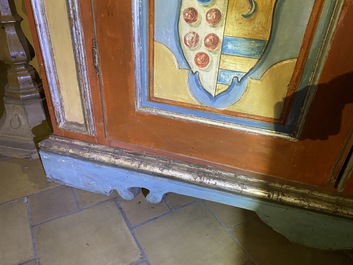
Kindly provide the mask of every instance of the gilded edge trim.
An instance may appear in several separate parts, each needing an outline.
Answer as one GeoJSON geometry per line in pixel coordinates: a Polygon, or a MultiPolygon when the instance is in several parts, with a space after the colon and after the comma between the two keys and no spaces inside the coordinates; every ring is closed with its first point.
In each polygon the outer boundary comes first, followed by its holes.
{"type": "Polygon", "coordinates": [[[57,69],[54,58],[48,25],[45,12],[44,1],[42,0],[31,0],[31,3],[33,10],[42,54],[50,92],[54,107],[55,115],[59,128],[70,131],[82,133],[90,135],[94,135],[94,123],[93,118],[89,84],[85,58],[82,28],[78,4],[77,0],[67,0],[66,2],[68,6],[71,29],[71,35],[75,44],[74,51],[75,60],[77,75],[83,108],[84,116],[84,124],[69,122],[66,118],[60,90],[60,83],[58,79],[57,69]]]}
{"type": "Polygon", "coordinates": [[[87,143],[82,141],[67,139],[55,136],[51,136],[50,138],[40,143],[40,149],[45,152],[54,153],[91,161],[91,162],[103,164],[118,168],[128,169],[134,172],[138,171],[149,175],[195,185],[226,192],[231,194],[260,200],[270,202],[283,204],[323,213],[349,218],[353,218],[353,198],[331,195],[324,193],[294,186],[261,180],[247,175],[219,169],[154,156],[125,150],[122,149],[87,143]]]}

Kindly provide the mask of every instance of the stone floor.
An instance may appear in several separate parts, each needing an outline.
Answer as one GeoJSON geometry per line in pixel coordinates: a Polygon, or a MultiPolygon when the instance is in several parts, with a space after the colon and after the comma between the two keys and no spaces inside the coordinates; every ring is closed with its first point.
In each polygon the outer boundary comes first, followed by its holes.
{"type": "Polygon", "coordinates": [[[168,194],[161,204],[155,205],[148,204],[142,193],[132,201],[124,201],[116,194],[107,197],[47,182],[39,160],[22,160],[1,158],[0,163],[0,265],[22,264],[33,265],[109,265],[146,264],[157,265],[209,265],[249,265],[253,264],[264,265],[303,265],[307,264],[334,265],[353,264],[353,252],[349,251],[326,252],[308,248],[293,244],[262,223],[253,212],[173,194],[168,194]]]}

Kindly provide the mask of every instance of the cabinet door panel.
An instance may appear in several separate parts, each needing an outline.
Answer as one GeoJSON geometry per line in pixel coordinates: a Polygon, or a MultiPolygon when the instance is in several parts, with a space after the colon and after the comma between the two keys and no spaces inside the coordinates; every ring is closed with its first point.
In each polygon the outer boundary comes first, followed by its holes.
{"type": "Polygon", "coordinates": [[[238,7],[239,1],[216,0],[211,6],[199,5],[198,1],[164,1],[160,0],[142,1],[115,1],[102,0],[94,2],[94,14],[100,63],[106,137],[110,144],[120,146],[126,144],[147,152],[219,167],[241,170],[269,178],[273,177],[313,185],[323,185],[335,180],[339,170],[333,171],[343,146],[347,142],[353,122],[352,89],[353,58],[351,51],[353,38],[347,31],[353,24],[353,14],[352,1],[344,1],[339,20],[335,20],[342,1],[297,1],[294,8],[291,1],[246,1],[238,7]],[[233,32],[237,21],[246,21],[245,26],[240,23],[238,32],[233,32]],[[198,21],[210,17],[209,21],[198,21]],[[217,23],[217,15],[221,16],[217,23]]]}

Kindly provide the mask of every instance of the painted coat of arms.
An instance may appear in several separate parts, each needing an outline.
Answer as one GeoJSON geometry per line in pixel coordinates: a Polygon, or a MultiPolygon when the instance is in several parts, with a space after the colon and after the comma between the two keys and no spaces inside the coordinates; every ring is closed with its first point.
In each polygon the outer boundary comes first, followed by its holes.
{"type": "MultiPolygon", "coordinates": [[[[300,80],[300,71],[297,67],[298,58],[302,55],[304,38],[314,7],[319,3],[315,0],[153,0],[141,1],[143,14],[140,25],[153,25],[153,33],[151,42],[145,33],[146,28],[139,31],[144,38],[144,45],[142,50],[144,70],[148,75],[143,77],[140,106],[164,110],[168,113],[176,113],[178,117],[197,117],[201,119],[220,121],[220,125],[231,123],[274,130],[278,130],[277,124],[285,117],[299,113],[301,103],[296,105],[295,108],[285,107],[285,98],[292,92],[302,88],[297,84],[292,86],[292,80],[300,80]]],[[[308,61],[307,71],[313,68],[313,61],[308,61]]],[[[327,11],[335,4],[327,1],[327,11]]],[[[141,54],[141,46],[136,45],[137,54],[141,54]]],[[[316,53],[320,44],[312,51],[316,53]]],[[[303,85],[309,80],[305,79],[303,85]]]]}
{"type": "MultiPolygon", "coordinates": [[[[246,76],[254,67],[258,62],[264,52],[270,36],[270,32],[272,23],[266,23],[266,25],[259,25],[253,22],[255,18],[259,16],[272,18],[275,1],[263,0],[182,0],[180,11],[178,29],[181,48],[192,72],[190,79],[190,83],[198,86],[206,91],[214,98],[221,93],[230,89],[236,89],[244,91],[246,80],[246,76]],[[263,27],[268,26],[262,30],[262,34],[258,34],[258,27],[263,27]],[[244,7],[248,7],[249,11],[243,14],[244,7]],[[247,28],[242,31],[239,28],[247,28]]],[[[243,93],[236,93],[240,96],[243,93]]]]}
{"type": "MultiPolygon", "coordinates": [[[[266,50],[270,39],[275,8],[277,0],[175,0],[171,1],[155,0],[156,6],[155,15],[155,41],[164,45],[171,51],[178,64],[179,69],[188,69],[187,91],[199,104],[217,108],[225,108],[237,102],[247,90],[249,74],[258,64],[266,50]]],[[[157,61],[160,49],[155,47],[157,56],[155,59],[157,67],[166,63],[157,61]]],[[[155,94],[159,95],[158,84],[156,84],[155,94]]],[[[170,55],[163,55],[165,59],[170,55]]],[[[164,74],[170,77],[171,73],[164,74]]]]}

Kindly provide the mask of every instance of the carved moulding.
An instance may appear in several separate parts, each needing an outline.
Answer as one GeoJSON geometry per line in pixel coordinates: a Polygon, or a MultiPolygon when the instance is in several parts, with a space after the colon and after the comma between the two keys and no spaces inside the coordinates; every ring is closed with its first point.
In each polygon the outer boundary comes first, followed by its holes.
{"type": "Polygon", "coordinates": [[[40,45],[52,100],[55,108],[55,116],[59,127],[66,130],[90,135],[94,135],[94,124],[90,91],[85,54],[84,39],[81,22],[81,17],[77,0],[58,1],[59,10],[54,9],[57,7],[52,1],[44,0],[31,0],[36,26],[40,41],[40,45]],[[62,40],[69,45],[69,48],[63,46],[57,36],[61,36],[53,29],[60,28],[60,32],[63,36],[62,40]],[[61,17],[60,21],[55,20],[51,15],[55,14],[56,12],[60,12],[61,17]],[[66,57],[70,58],[68,64],[59,63],[60,58],[66,57]],[[68,74],[67,69],[69,69],[70,78],[66,76],[68,74]],[[51,10],[51,14],[48,10],[51,10]],[[66,81],[70,79],[70,82],[66,81]]]}
{"type": "Polygon", "coordinates": [[[254,211],[268,224],[287,237],[292,241],[313,247],[324,249],[344,249],[353,247],[353,215],[353,199],[331,195],[297,187],[264,181],[242,174],[188,163],[119,149],[54,136],[40,143],[41,156],[48,178],[53,181],[78,188],[107,195],[116,189],[123,199],[131,200],[137,195],[142,187],[150,190],[146,198],[150,203],[159,203],[165,194],[171,192],[203,199],[210,200],[254,211]],[[292,226],[288,226],[283,218],[275,218],[283,212],[292,217],[292,226]],[[304,226],[296,226],[296,222],[304,223],[304,226]],[[343,233],[345,240],[337,240],[343,233]],[[271,219],[267,213],[271,214],[275,219],[271,219]],[[322,238],[319,240],[310,240],[313,238],[322,238]],[[319,221],[315,225],[314,220],[319,221]]]}

